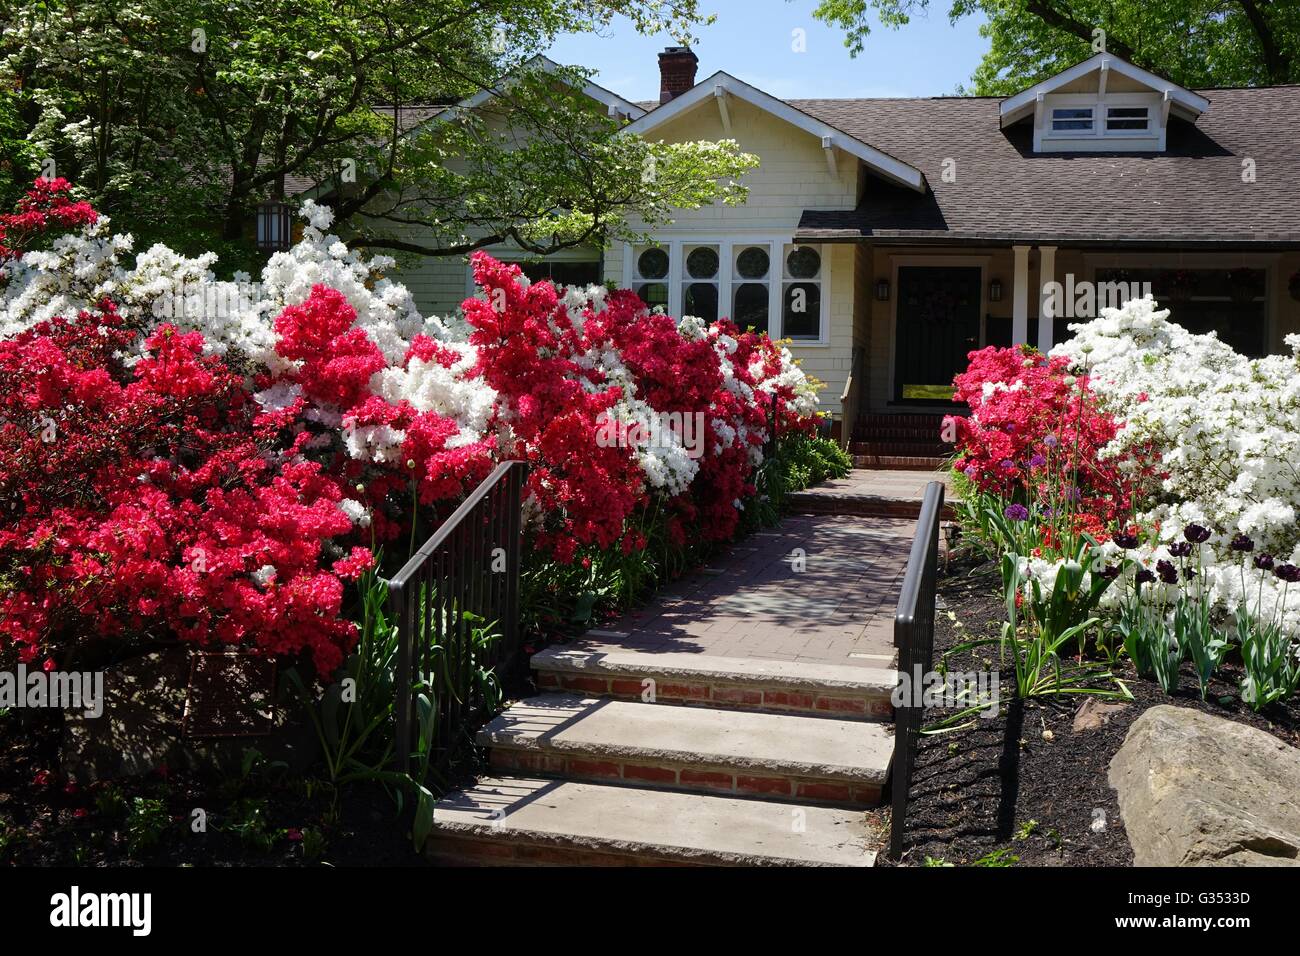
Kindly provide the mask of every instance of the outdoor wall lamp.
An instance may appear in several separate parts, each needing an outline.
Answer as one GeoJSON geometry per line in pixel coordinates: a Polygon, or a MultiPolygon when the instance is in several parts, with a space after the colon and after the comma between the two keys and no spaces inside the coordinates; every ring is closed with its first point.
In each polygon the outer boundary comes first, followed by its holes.
{"type": "Polygon", "coordinates": [[[1003,288],[1001,280],[997,278],[993,278],[989,284],[989,302],[1000,302],[1002,299],[1003,288]]]}
{"type": "Polygon", "coordinates": [[[882,302],[889,301],[890,293],[890,283],[888,278],[880,278],[875,285],[875,299],[882,302]]]}

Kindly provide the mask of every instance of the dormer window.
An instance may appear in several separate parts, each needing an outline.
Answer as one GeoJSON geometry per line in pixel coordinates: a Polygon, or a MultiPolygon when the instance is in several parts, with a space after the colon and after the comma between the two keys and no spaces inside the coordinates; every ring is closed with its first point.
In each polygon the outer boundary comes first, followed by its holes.
{"type": "Polygon", "coordinates": [[[1100,53],[1001,102],[999,119],[1004,129],[1022,123],[1032,123],[1034,152],[1164,152],[1171,117],[1193,123],[1210,105],[1205,98],[1110,54],[1100,53]]]}

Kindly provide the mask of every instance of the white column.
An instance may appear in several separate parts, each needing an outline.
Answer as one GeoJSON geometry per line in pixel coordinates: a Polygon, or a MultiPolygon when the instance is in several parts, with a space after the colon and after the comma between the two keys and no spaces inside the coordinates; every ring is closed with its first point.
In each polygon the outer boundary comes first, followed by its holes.
{"type": "Polygon", "coordinates": [[[1040,283],[1039,298],[1038,347],[1043,353],[1047,353],[1053,345],[1054,325],[1054,315],[1052,311],[1053,300],[1049,294],[1048,285],[1055,280],[1055,255],[1057,246],[1039,246],[1040,259],[1039,278],[1040,283]]]}
{"type": "Polygon", "coordinates": [[[1028,259],[1030,247],[1026,245],[1013,245],[1014,261],[1012,335],[1012,345],[1026,344],[1028,340],[1028,259]]]}

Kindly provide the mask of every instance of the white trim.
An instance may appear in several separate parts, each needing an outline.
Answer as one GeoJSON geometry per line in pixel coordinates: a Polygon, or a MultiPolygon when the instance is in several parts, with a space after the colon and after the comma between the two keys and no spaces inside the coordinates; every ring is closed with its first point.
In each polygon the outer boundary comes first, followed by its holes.
{"type": "Polygon", "coordinates": [[[708,97],[715,97],[720,89],[816,137],[834,136],[837,147],[858,158],[878,175],[924,194],[927,188],[925,178],[920,170],[891,156],[724,72],[720,71],[673,99],[630,123],[624,130],[628,134],[642,135],[698,106],[708,97]]]}
{"type": "Polygon", "coordinates": [[[1039,246],[1039,308],[1037,336],[1039,350],[1046,355],[1053,346],[1055,316],[1051,311],[1052,298],[1048,294],[1047,285],[1055,280],[1055,259],[1057,247],[1053,246],[1039,246]]]}
{"type": "Polygon", "coordinates": [[[1028,340],[1028,310],[1029,288],[1028,274],[1029,268],[1028,262],[1030,245],[1012,245],[1013,257],[1012,341],[1012,345],[1025,344],[1028,340]]]}
{"type": "Polygon", "coordinates": [[[1157,94],[1166,94],[1193,120],[1209,108],[1210,100],[1111,54],[1099,53],[1061,72],[1002,101],[1000,105],[1001,126],[1005,128],[1024,118],[1035,104],[1039,93],[1051,93],[1097,70],[1102,71],[1100,82],[1104,92],[1105,76],[1111,70],[1145,86],[1157,94]]]}

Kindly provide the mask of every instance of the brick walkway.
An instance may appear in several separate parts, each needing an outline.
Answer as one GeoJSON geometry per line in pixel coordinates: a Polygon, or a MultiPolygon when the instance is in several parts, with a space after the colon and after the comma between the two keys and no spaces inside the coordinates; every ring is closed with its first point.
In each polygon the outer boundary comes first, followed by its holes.
{"type": "Polygon", "coordinates": [[[653,603],[585,635],[583,645],[597,651],[602,644],[625,650],[698,653],[718,656],[888,667],[893,659],[892,618],[915,523],[909,520],[829,515],[802,515],[787,517],[777,528],[746,538],[711,566],[691,574],[661,591],[653,603]]]}

